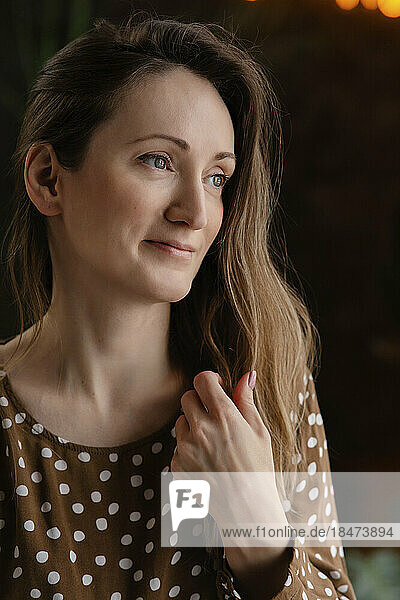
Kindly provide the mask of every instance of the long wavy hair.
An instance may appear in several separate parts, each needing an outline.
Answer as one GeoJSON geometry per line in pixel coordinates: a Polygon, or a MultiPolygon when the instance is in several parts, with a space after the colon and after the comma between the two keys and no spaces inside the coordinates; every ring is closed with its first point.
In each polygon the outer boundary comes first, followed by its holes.
{"type": "MultiPolygon", "coordinates": [[[[213,369],[221,375],[226,393],[231,396],[238,380],[248,370],[257,369],[257,383],[254,392],[255,404],[270,432],[276,472],[296,471],[296,456],[302,451],[301,440],[297,433],[301,419],[298,393],[304,392],[307,375],[318,369],[319,335],[301,295],[288,283],[286,273],[291,266],[275,218],[281,181],[283,148],[280,104],[271,84],[268,71],[236,35],[219,24],[188,23],[169,18],[161,18],[146,11],[135,11],[118,27],[104,18],[94,20],[92,29],[70,42],[44,63],[28,93],[25,113],[11,164],[15,182],[14,213],[5,237],[10,236],[6,261],[20,319],[19,343],[8,364],[18,350],[26,323],[33,325],[34,335],[24,353],[28,351],[42,330],[44,316],[50,306],[52,295],[52,267],[47,234],[47,218],[37,210],[27,194],[24,179],[24,159],[33,143],[47,142],[51,144],[61,165],[72,170],[80,169],[91,138],[97,127],[112,116],[124,95],[148,77],[183,68],[207,79],[213,84],[228,108],[234,128],[237,163],[235,172],[223,190],[224,214],[222,225],[194,280],[189,294],[183,300],[171,304],[169,353],[172,366],[183,373],[189,385],[199,371],[213,369]]],[[[281,489],[281,496],[288,496],[288,490],[281,489]]]]}

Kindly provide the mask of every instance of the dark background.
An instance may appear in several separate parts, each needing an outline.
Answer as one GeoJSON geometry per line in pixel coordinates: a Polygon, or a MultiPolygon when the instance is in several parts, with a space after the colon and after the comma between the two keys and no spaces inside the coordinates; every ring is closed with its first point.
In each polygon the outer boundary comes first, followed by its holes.
{"type": "MultiPolygon", "coordinates": [[[[1,221],[2,238],[11,213],[12,180],[7,172],[23,111],[26,91],[42,62],[71,39],[90,27],[93,17],[105,16],[117,23],[131,8],[155,10],[158,14],[205,22],[217,22],[236,31],[237,35],[257,47],[256,55],[272,72],[272,82],[282,103],[285,153],[279,215],[285,232],[289,256],[300,277],[312,316],[320,331],[322,343],[321,372],[315,383],[327,434],[332,471],[399,470],[398,428],[400,416],[398,397],[400,364],[400,289],[399,280],[400,246],[400,178],[398,173],[400,60],[399,34],[400,19],[386,17],[380,12],[367,10],[361,5],[351,11],[341,10],[333,0],[296,0],[187,2],[47,1],[30,2],[19,0],[2,5],[2,29],[0,39],[2,54],[0,97],[2,142],[0,151],[1,221]]],[[[17,333],[16,312],[2,269],[0,337],[17,333]]]]}

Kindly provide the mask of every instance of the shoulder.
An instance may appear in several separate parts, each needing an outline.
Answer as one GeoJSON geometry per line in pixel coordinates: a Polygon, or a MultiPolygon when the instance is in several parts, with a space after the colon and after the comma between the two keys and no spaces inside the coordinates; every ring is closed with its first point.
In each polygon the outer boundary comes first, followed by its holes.
{"type": "MultiPolygon", "coordinates": [[[[6,364],[8,360],[11,356],[13,352],[14,347],[12,344],[13,340],[10,341],[6,343],[2,342],[0,344],[0,371],[3,371],[6,364]]],[[[3,375],[3,372],[0,373],[0,379],[3,375]]]]}
{"type": "Polygon", "coordinates": [[[10,355],[10,348],[9,346],[10,342],[5,343],[2,341],[0,341],[0,370],[4,369],[3,368],[3,366],[7,361],[7,360],[10,355]]]}
{"type": "Polygon", "coordinates": [[[18,348],[18,344],[20,338],[19,333],[10,339],[6,338],[6,343],[2,338],[0,341],[0,369],[3,369],[5,364],[12,358],[14,359],[14,353],[18,349],[18,351],[15,355],[17,358],[23,350],[27,345],[28,341],[29,343],[27,332],[22,333],[21,341],[18,348]]]}

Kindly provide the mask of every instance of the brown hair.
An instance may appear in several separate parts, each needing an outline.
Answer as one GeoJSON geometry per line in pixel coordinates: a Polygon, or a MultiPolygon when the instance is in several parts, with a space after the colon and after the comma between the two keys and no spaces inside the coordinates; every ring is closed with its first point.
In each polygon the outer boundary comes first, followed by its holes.
{"type": "Polygon", "coordinates": [[[271,434],[276,472],[296,469],[293,458],[301,450],[297,433],[300,421],[298,393],[305,390],[305,377],[316,368],[318,333],[300,296],[286,281],[286,271],[290,266],[284,248],[274,248],[274,212],[277,205],[282,168],[282,138],[279,103],[266,70],[231,32],[218,24],[186,23],[168,18],[161,18],[139,11],[131,14],[123,24],[116,26],[105,19],[95,19],[93,28],[68,44],[45,62],[29,92],[26,109],[12,162],[15,184],[15,208],[9,228],[10,238],[7,261],[20,319],[20,343],[26,319],[35,326],[35,334],[26,352],[40,334],[43,318],[50,305],[52,293],[52,268],[47,235],[47,218],[36,209],[27,194],[24,179],[24,161],[31,144],[45,142],[51,144],[62,166],[74,170],[81,165],[90,140],[97,127],[115,112],[122,96],[149,76],[183,68],[207,79],[214,85],[229,110],[235,133],[236,170],[223,191],[224,219],[217,237],[204,259],[187,297],[171,305],[170,354],[171,364],[183,371],[189,382],[202,370],[215,370],[223,378],[225,392],[231,396],[240,377],[250,369],[257,369],[257,381],[254,393],[255,403],[271,434]],[[17,263],[21,272],[18,283],[15,267],[17,263]]]}

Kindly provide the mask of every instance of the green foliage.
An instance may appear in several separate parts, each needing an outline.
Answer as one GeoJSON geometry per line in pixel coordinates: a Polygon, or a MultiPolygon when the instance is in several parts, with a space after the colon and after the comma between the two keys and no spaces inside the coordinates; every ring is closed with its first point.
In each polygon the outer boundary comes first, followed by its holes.
{"type": "Polygon", "coordinates": [[[351,547],[345,550],[346,562],[350,578],[358,600],[398,600],[400,597],[400,555],[398,551],[389,548],[378,549],[368,555],[351,547]]]}

